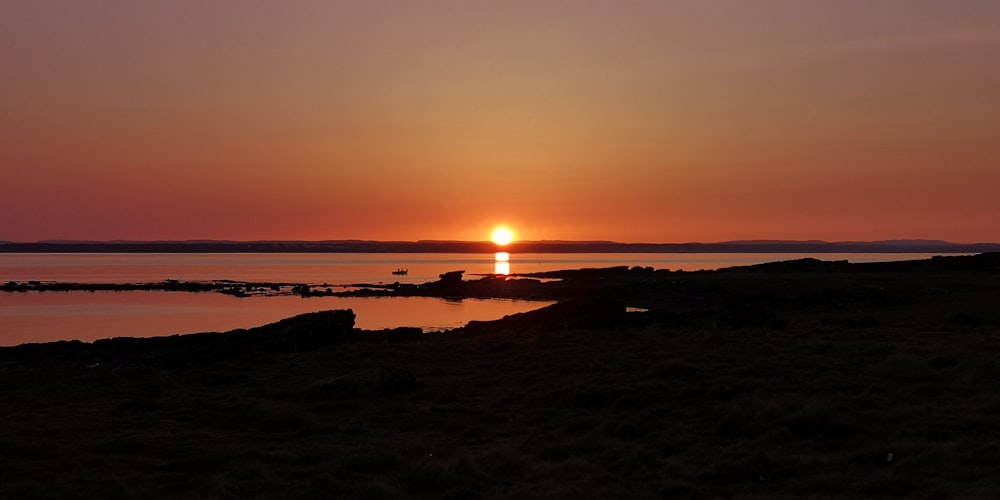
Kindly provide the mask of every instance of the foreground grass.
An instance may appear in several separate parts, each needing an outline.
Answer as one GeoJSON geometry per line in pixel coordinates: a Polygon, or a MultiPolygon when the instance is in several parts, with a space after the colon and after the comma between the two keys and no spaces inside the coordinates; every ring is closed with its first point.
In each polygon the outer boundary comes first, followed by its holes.
{"type": "Polygon", "coordinates": [[[1000,340],[989,327],[919,329],[883,327],[848,330],[838,328],[731,330],[683,330],[659,324],[623,325],[614,329],[529,332],[500,331],[472,336],[437,336],[402,344],[352,343],[311,352],[247,355],[223,361],[164,367],[133,360],[90,366],[70,364],[4,366],[0,396],[6,416],[0,430],[0,497],[178,497],[229,498],[280,497],[397,498],[430,495],[448,498],[586,498],[736,497],[740,498],[877,497],[963,498],[988,497],[1000,489],[1000,362],[1000,340]],[[318,390],[323,381],[376,369],[402,370],[415,376],[415,388],[331,393],[318,390]]]}

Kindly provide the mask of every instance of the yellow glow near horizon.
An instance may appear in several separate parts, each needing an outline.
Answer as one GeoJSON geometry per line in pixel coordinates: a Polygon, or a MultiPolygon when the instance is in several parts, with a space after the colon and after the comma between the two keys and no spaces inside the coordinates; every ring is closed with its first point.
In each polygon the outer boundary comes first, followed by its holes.
{"type": "Polygon", "coordinates": [[[500,226],[496,227],[492,233],[492,241],[498,245],[506,245],[513,241],[514,233],[507,227],[500,226]]]}

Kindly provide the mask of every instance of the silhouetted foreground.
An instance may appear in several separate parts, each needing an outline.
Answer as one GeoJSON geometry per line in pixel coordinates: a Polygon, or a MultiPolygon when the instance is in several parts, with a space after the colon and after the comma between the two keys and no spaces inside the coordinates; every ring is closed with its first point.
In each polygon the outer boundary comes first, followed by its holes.
{"type": "Polygon", "coordinates": [[[1000,483],[1000,254],[912,262],[854,265],[810,259],[702,273],[684,273],[622,268],[558,272],[560,304],[443,333],[422,335],[410,328],[370,333],[354,329],[350,311],[315,313],[248,330],[169,337],[26,345],[0,349],[0,403],[6,416],[0,430],[0,497],[30,498],[707,498],[993,498],[1000,483]],[[647,308],[648,312],[625,313],[625,306],[647,308]]]}

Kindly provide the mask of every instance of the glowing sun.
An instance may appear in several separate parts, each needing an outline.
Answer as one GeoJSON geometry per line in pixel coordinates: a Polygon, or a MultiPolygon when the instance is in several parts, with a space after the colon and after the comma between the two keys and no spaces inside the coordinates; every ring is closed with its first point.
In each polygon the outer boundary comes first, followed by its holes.
{"type": "Polygon", "coordinates": [[[514,237],[513,231],[505,227],[501,226],[494,229],[492,233],[492,240],[495,244],[500,245],[506,245],[512,241],[514,237]]]}

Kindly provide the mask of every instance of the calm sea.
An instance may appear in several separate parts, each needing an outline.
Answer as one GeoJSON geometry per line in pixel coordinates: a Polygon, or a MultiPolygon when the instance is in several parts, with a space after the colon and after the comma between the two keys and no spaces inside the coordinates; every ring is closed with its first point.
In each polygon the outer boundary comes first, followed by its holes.
{"type": "MultiPolygon", "coordinates": [[[[801,254],[514,254],[507,263],[497,263],[493,254],[268,254],[0,254],[0,281],[49,281],[91,283],[129,283],[167,280],[204,281],[218,280],[345,285],[364,283],[422,283],[436,280],[441,273],[464,269],[468,278],[499,272],[524,273],[554,270],[627,265],[689,271],[801,258],[801,254]],[[409,271],[405,276],[391,274],[399,268],[409,271]]],[[[352,308],[357,315],[357,326],[368,330],[412,325],[429,331],[458,327],[472,320],[490,320],[544,306],[543,302],[468,299],[457,301],[433,298],[246,297],[240,298],[214,293],[138,292],[58,292],[0,293],[0,345],[78,339],[87,341],[116,336],[152,336],[253,327],[302,313],[328,309],[352,308]]],[[[929,258],[933,254],[818,254],[816,258],[857,262],[885,261],[929,258]]]]}

